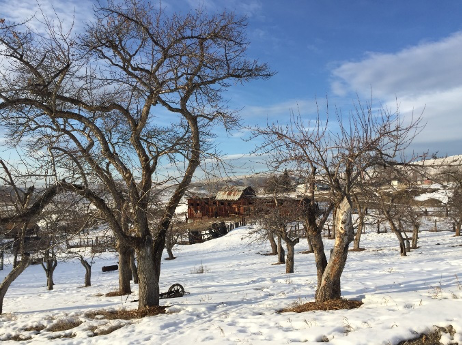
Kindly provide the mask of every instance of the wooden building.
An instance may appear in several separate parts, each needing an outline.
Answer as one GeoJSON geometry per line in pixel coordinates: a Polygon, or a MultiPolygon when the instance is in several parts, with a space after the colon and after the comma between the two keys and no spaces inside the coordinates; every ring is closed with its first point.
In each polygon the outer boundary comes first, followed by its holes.
{"type": "Polygon", "coordinates": [[[256,193],[250,186],[245,187],[231,186],[220,190],[215,197],[210,197],[204,198],[194,197],[188,199],[188,219],[193,221],[197,219],[237,216],[244,216],[252,214],[254,208],[256,193]]]}

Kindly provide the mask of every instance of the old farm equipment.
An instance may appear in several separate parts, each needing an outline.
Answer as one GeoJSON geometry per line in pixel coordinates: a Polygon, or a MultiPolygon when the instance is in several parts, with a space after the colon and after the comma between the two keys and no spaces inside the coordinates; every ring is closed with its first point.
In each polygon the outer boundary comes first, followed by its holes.
{"type": "MultiPolygon", "coordinates": [[[[167,292],[162,293],[158,294],[160,299],[173,298],[182,297],[186,294],[189,294],[189,292],[185,292],[184,287],[180,284],[176,283],[172,285],[171,285],[167,292]]],[[[137,302],[140,300],[136,299],[138,300],[134,300],[131,302],[137,302]]]]}
{"type": "Polygon", "coordinates": [[[185,292],[184,287],[180,284],[176,283],[172,285],[171,285],[167,292],[161,293],[160,292],[159,297],[160,299],[171,298],[183,297],[188,292],[185,292]]]}

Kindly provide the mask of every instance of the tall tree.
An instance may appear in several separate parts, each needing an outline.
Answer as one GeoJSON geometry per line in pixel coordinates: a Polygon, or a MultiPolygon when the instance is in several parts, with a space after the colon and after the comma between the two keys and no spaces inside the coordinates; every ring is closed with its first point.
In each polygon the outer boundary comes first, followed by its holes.
{"type": "Polygon", "coordinates": [[[207,152],[212,126],[219,122],[228,129],[239,123],[235,113],[227,109],[222,94],[232,81],[244,82],[273,75],[266,65],[245,58],[248,43],[245,36],[246,20],[231,13],[208,15],[200,11],[171,15],[142,1],[125,1],[95,5],[93,17],[82,35],[65,32],[45,18],[47,33],[39,33],[24,27],[1,23],[0,51],[5,69],[0,82],[0,115],[12,138],[18,142],[27,137],[34,148],[46,148],[55,159],[56,175],[66,179],[60,185],[89,199],[100,210],[123,248],[135,248],[138,266],[140,308],[159,305],[159,280],[162,254],[166,237],[175,210],[202,158],[207,152]],[[150,200],[153,191],[175,183],[161,215],[153,227],[149,223],[150,200]]]}
{"type": "Polygon", "coordinates": [[[305,201],[305,227],[314,250],[318,280],[316,300],[320,302],[341,297],[340,279],[346,263],[349,245],[354,235],[351,215],[353,191],[360,189],[367,178],[366,173],[379,165],[395,164],[396,157],[405,150],[417,132],[420,119],[406,123],[401,117],[398,111],[392,112],[384,109],[374,112],[372,103],[364,105],[357,101],[348,116],[343,117],[341,111],[337,108],[336,119],[333,124],[327,113],[324,119],[319,113],[315,121],[311,121],[295,115],[291,117],[291,122],[286,125],[275,124],[256,129],[256,133],[263,136],[264,140],[261,150],[272,154],[274,167],[293,166],[309,183],[309,197],[305,201]],[[329,261],[325,254],[322,235],[323,226],[329,214],[334,209],[335,242],[329,261]],[[322,205],[316,201],[315,185],[318,181],[329,186],[330,198],[322,205]]]}

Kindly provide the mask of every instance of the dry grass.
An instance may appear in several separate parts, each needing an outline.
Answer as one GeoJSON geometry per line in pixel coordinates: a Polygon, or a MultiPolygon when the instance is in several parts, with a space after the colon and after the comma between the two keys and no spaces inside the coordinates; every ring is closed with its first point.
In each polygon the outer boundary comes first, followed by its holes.
{"type": "Polygon", "coordinates": [[[118,289],[117,291],[113,291],[109,292],[104,295],[106,297],[114,297],[128,295],[130,294],[125,294],[121,293],[118,289]]]}
{"type": "Polygon", "coordinates": [[[300,302],[296,302],[292,305],[279,311],[280,312],[294,312],[298,313],[310,311],[320,311],[335,310],[352,309],[359,308],[363,304],[361,301],[353,300],[339,299],[334,300],[330,300],[325,302],[310,302],[302,304],[300,302]]]}
{"type": "Polygon", "coordinates": [[[46,327],[46,326],[42,324],[37,324],[39,325],[29,326],[26,327],[22,329],[25,331],[30,331],[39,332],[45,329],[46,327]]]}
{"type": "Polygon", "coordinates": [[[111,320],[120,319],[126,320],[142,318],[148,316],[153,316],[161,314],[165,314],[165,311],[167,307],[163,306],[157,306],[155,307],[151,307],[145,308],[141,310],[101,310],[85,313],[85,317],[93,319],[97,317],[99,318],[111,320]]]}
{"type": "Polygon", "coordinates": [[[46,330],[51,332],[55,332],[64,331],[77,327],[83,323],[82,321],[78,320],[58,320],[57,322],[49,326],[46,330]]]}
{"type": "Polygon", "coordinates": [[[14,335],[10,335],[5,338],[4,337],[2,341],[25,341],[30,340],[33,338],[30,336],[24,336],[21,334],[16,334],[14,335]]]}

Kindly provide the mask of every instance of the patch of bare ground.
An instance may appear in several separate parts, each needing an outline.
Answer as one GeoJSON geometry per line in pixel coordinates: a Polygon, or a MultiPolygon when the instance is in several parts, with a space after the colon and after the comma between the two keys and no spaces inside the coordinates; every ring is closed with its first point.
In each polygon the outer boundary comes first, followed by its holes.
{"type": "Polygon", "coordinates": [[[113,291],[109,292],[104,295],[106,297],[115,297],[119,296],[130,295],[128,294],[121,293],[121,292],[117,290],[118,291],[113,291]]]}
{"type": "Polygon", "coordinates": [[[356,248],[358,249],[353,248],[348,250],[350,252],[357,252],[364,251],[367,249],[363,248],[356,248]]]}
{"type": "Polygon", "coordinates": [[[91,319],[98,318],[111,320],[120,319],[126,320],[142,318],[148,316],[153,316],[161,314],[165,314],[167,307],[163,306],[157,306],[155,307],[150,307],[139,310],[100,310],[88,312],[84,314],[86,317],[91,319]]]}
{"type": "Polygon", "coordinates": [[[15,334],[6,337],[1,340],[4,341],[25,341],[30,340],[33,338],[30,336],[25,336],[21,334],[15,334]]]}
{"type": "Polygon", "coordinates": [[[24,327],[23,330],[23,331],[30,332],[36,332],[38,333],[46,328],[46,326],[42,324],[38,324],[38,325],[24,327]]]}
{"type": "MultiPolygon", "coordinates": [[[[401,341],[398,345],[444,345],[440,342],[441,336],[442,338],[442,333],[449,334],[451,340],[453,340],[454,335],[456,332],[451,324],[446,327],[442,327],[434,326],[432,331],[428,333],[422,334],[415,338],[410,340],[401,341]]],[[[458,345],[458,342],[451,342],[450,345],[458,345]]]]}
{"type": "Polygon", "coordinates": [[[298,313],[310,311],[322,311],[335,310],[352,309],[359,308],[363,303],[363,302],[356,300],[338,299],[334,299],[336,300],[331,300],[323,302],[310,302],[301,304],[300,302],[296,302],[292,305],[279,311],[280,312],[294,312],[298,313]]]}
{"type": "Polygon", "coordinates": [[[74,320],[70,319],[68,320],[59,320],[48,327],[47,326],[46,330],[52,332],[56,332],[65,331],[77,327],[83,323],[83,321],[79,320],[74,320]]]}

